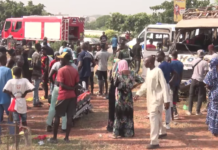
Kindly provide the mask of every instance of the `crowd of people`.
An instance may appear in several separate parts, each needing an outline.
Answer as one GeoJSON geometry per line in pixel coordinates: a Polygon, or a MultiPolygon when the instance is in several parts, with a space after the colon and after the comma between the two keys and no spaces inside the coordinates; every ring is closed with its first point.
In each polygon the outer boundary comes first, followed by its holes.
{"type": "MultiPolygon", "coordinates": [[[[4,47],[0,47],[0,120],[3,121],[3,117],[4,111],[14,119],[7,123],[21,124],[27,127],[27,111],[28,109],[25,98],[28,93],[33,92],[33,107],[42,107],[43,103],[40,101],[39,90],[42,82],[44,93],[44,99],[49,99],[50,107],[46,121],[47,127],[47,132],[53,132],[53,136],[50,140],[51,143],[57,143],[58,128],[60,123],[60,117],[62,117],[62,131],[67,133],[63,141],[69,142],[69,136],[72,125],[72,118],[76,112],[77,94],[78,86],[82,86],[84,90],[89,91],[94,95],[94,76],[97,75],[99,91],[95,94],[109,100],[108,102],[109,106],[107,131],[113,133],[111,138],[130,137],[135,136],[134,129],[133,100],[137,101],[138,97],[146,94],[147,100],[148,119],[150,120],[150,137],[151,143],[146,147],[149,149],[159,148],[159,139],[167,137],[166,129],[170,129],[170,121],[180,118],[176,106],[179,101],[179,88],[181,83],[183,72],[183,64],[177,59],[178,55],[176,50],[171,53],[172,57],[166,56],[163,51],[159,51],[156,56],[151,56],[143,58],[139,39],[134,47],[131,53],[126,45],[124,40],[119,43],[116,36],[113,37],[111,42],[115,59],[111,70],[108,70],[108,61],[111,54],[107,51],[108,47],[107,37],[104,33],[101,38],[101,44],[96,47],[86,42],[81,45],[79,41],[73,46],[68,47],[66,42],[63,43],[59,50],[55,52],[48,43],[47,38],[44,38],[43,43],[36,43],[33,49],[32,43],[22,40],[22,45],[8,51],[4,47]],[[138,75],[142,58],[147,71],[146,79],[144,79],[138,75]],[[139,84],[143,84],[133,97],[132,90],[139,84]],[[131,70],[129,65],[133,60],[135,64],[135,69],[131,70]],[[162,123],[162,113],[164,109],[165,115],[165,124],[162,123]],[[159,67],[155,66],[155,61],[159,62],[159,67]],[[97,71],[93,70],[97,64],[97,71]],[[12,108],[12,104],[15,105],[12,110],[7,108],[12,108]],[[108,72],[109,74],[109,84],[108,83],[108,72]]],[[[192,115],[192,110],[195,93],[198,91],[198,101],[196,115],[201,115],[201,106],[203,101],[206,101],[206,90],[209,91],[209,98],[207,108],[207,122],[209,130],[216,136],[218,136],[218,97],[217,93],[218,63],[218,54],[215,53],[213,45],[209,45],[208,49],[211,57],[208,61],[203,60],[205,52],[200,49],[197,53],[198,58],[193,61],[193,72],[189,95],[189,107],[187,115],[192,115]]],[[[10,133],[15,132],[11,128],[10,133]]],[[[1,125],[0,127],[0,135],[1,133],[1,125]]]]}

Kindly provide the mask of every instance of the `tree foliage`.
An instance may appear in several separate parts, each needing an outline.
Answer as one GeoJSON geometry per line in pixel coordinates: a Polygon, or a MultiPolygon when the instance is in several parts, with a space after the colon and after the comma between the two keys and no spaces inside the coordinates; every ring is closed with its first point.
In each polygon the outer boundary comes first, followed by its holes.
{"type": "MultiPolygon", "coordinates": [[[[159,5],[154,6],[150,7],[154,12],[151,16],[151,23],[159,22],[164,23],[174,23],[174,1],[172,0],[170,1],[166,1],[162,3],[159,5]]],[[[197,0],[186,0],[186,8],[194,8],[205,7],[209,5],[210,4],[210,0],[205,0],[201,1],[197,0]]]]}
{"type": "Polygon", "coordinates": [[[105,15],[103,16],[102,16],[96,19],[96,21],[88,22],[85,23],[85,28],[88,29],[92,30],[97,29],[107,28],[106,27],[107,23],[110,18],[110,15],[105,15]]]}
{"type": "Polygon", "coordinates": [[[46,12],[44,8],[46,7],[44,5],[39,3],[40,4],[34,5],[32,1],[29,1],[27,5],[23,5],[25,4],[21,2],[18,2],[10,0],[6,0],[4,1],[0,0],[0,21],[4,21],[7,18],[15,17],[19,17],[31,15],[47,15],[51,13],[46,12]]]}

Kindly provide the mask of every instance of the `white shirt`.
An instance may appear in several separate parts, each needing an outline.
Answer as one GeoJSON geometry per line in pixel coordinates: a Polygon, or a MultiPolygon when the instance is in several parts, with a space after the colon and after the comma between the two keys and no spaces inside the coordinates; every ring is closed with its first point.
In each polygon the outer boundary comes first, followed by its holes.
{"type": "Polygon", "coordinates": [[[146,94],[147,98],[147,105],[148,111],[149,113],[153,112],[157,112],[159,108],[163,108],[163,104],[166,103],[170,102],[169,93],[169,89],[165,79],[162,71],[160,68],[156,67],[157,68],[151,69],[153,70],[147,69],[147,73],[145,82],[142,85],[139,91],[137,91],[136,95],[142,96],[142,95],[146,94]]]}
{"type": "MultiPolygon", "coordinates": [[[[61,63],[60,62],[56,62],[52,67],[51,70],[59,71],[58,70],[60,69],[61,65],[61,63]]],[[[70,63],[72,64],[70,65],[78,71],[78,67],[73,63],[70,63]]]]}
{"type": "Polygon", "coordinates": [[[10,91],[14,95],[16,99],[15,106],[15,110],[20,114],[25,114],[27,111],[26,99],[25,98],[21,98],[21,97],[26,91],[33,90],[34,88],[34,87],[27,79],[23,78],[19,79],[12,79],[7,82],[4,88],[4,90],[10,91]]]}
{"type": "Polygon", "coordinates": [[[198,58],[193,61],[192,66],[193,66],[197,63],[198,63],[195,67],[193,71],[192,79],[194,79],[201,82],[203,81],[206,74],[209,69],[209,66],[207,61],[203,60],[200,62],[198,62],[202,59],[200,58],[198,58]]]}

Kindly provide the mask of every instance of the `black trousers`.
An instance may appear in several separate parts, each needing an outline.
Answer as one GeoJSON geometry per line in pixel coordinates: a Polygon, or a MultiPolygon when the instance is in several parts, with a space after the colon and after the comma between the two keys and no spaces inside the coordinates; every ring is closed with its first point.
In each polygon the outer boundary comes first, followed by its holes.
{"type": "Polygon", "coordinates": [[[91,72],[90,80],[91,92],[92,93],[93,93],[94,87],[94,72],[91,72]]]}
{"type": "Polygon", "coordinates": [[[140,69],[141,63],[141,59],[136,59],[135,62],[135,72],[138,73],[140,69]]]}
{"type": "Polygon", "coordinates": [[[110,132],[114,131],[113,130],[113,126],[115,118],[115,100],[116,102],[115,97],[115,91],[116,87],[114,85],[113,80],[110,85],[109,92],[109,102],[108,100],[109,104],[109,114],[107,130],[110,132]]]}
{"type": "Polygon", "coordinates": [[[43,81],[43,88],[45,93],[44,97],[47,98],[48,98],[48,81],[49,83],[47,76],[46,76],[43,81]]]}
{"type": "Polygon", "coordinates": [[[205,84],[202,82],[198,81],[194,79],[192,79],[192,82],[190,87],[189,96],[189,112],[192,112],[193,105],[195,94],[198,87],[197,98],[197,107],[196,112],[199,113],[200,113],[200,111],[202,104],[203,101],[206,100],[206,91],[205,84]]]}

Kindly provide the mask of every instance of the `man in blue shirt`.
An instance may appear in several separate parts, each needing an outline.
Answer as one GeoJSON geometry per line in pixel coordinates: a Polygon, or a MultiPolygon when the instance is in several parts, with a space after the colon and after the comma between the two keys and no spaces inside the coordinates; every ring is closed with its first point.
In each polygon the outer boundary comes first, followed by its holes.
{"type": "Polygon", "coordinates": [[[176,104],[179,100],[179,98],[178,93],[180,84],[182,79],[183,69],[183,63],[178,60],[177,59],[178,55],[177,51],[173,51],[172,54],[172,58],[171,65],[172,69],[176,71],[178,75],[178,80],[175,82],[173,92],[173,104],[175,116],[173,117],[176,119],[178,119],[178,114],[176,106],[176,104]]]}
{"type": "Polygon", "coordinates": [[[118,40],[116,35],[114,35],[111,42],[114,56],[116,55],[117,47],[118,44],[118,40]]]}
{"type": "MultiPolygon", "coordinates": [[[[7,62],[7,58],[6,55],[0,52],[0,121],[4,120],[3,119],[3,118],[4,110],[8,116],[9,115],[8,108],[10,104],[11,100],[11,99],[9,95],[5,93],[3,93],[3,89],[8,80],[12,79],[12,74],[10,69],[6,67],[5,67],[7,62]]],[[[1,134],[1,126],[0,128],[0,136],[1,134]]]]}
{"type": "MultiPolygon", "coordinates": [[[[175,79],[176,75],[176,72],[172,69],[171,64],[165,61],[165,55],[163,51],[159,51],[161,52],[158,52],[157,56],[157,60],[160,64],[159,67],[162,71],[166,80],[167,84],[172,86],[170,87],[174,86],[172,84],[175,79]]],[[[169,110],[165,110],[165,114],[166,126],[167,129],[170,129],[169,122],[170,124],[171,114],[171,108],[167,109],[169,110]]]]}
{"type": "Polygon", "coordinates": [[[91,54],[87,51],[89,47],[89,43],[84,43],[82,46],[82,50],[79,55],[78,58],[78,68],[80,80],[80,81],[84,86],[83,82],[85,82],[85,88],[88,90],[89,77],[91,76],[91,68],[90,66],[92,62],[93,66],[95,65],[94,59],[93,58],[91,54]]]}

